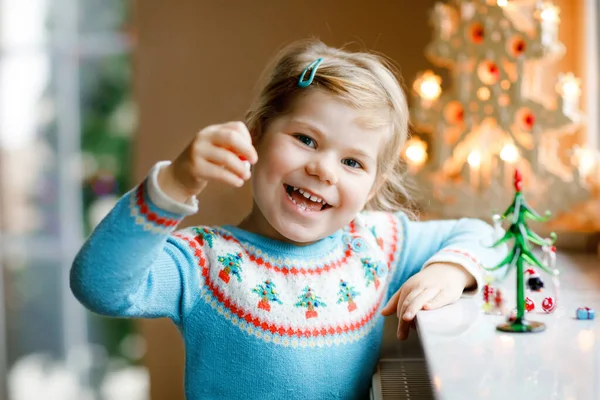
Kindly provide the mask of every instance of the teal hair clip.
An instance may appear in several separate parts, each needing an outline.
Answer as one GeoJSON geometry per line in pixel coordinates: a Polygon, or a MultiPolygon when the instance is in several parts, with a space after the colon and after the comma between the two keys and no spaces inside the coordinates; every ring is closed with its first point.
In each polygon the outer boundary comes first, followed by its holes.
{"type": "Polygon", "coordinates": [[[324,58],[318,58],[318,59],[309,64],[304,70],[301,75],[298,82],[298,86],[302,88],[306,88],[307,87],[312,83],[317,70],[319,66],[322,62],[324,58]],[[305,81],[305,77],[306,73],[310,70],[311,70],[310,75],[305,81]]]}

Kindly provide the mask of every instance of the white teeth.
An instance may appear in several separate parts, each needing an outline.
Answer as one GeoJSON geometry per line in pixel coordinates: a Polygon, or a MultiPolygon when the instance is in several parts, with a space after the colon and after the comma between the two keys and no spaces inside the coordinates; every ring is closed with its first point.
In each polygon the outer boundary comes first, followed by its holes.
{"type": "Polygon", "coordinates": [[[306,198],[312,201],[317,203],[321,203],[325,205],[327,204],[324,200],[316,196],[312,195],[300,188],[295,187],[291,186],[293,187],[293,191],[297,191],[301,194],[306,198]]]}
{"type": "Polygon", "coordinates": [[[303,210],[306,210],[306,206],[302,204],[298,204],[289,194],[288,196],[293,203],[297,205],[297,206],[303,210]]]}

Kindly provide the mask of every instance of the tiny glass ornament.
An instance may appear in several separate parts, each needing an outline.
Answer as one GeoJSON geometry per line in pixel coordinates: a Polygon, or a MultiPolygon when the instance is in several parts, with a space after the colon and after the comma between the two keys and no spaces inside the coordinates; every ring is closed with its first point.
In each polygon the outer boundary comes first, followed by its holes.
{"type": "Polygon", "coordinates": [[[504,300],[502,292],[499,288],[495,290],[494,300],[494,304],[495,308],[500,312],[498,313],[503,313],[504,305],[504,300]]]}
{"type": "Polygon", "coordinates": [[[541,305],[544,312],[549,313],[553,312],[556,308],[556,304],[555,300],[551,297],[545,297],[541,305]]]}
{"type": "Polygon", "coordinates": [[[505,313],[503,311],[504,301],[501,290],[496,288],[492,285],[493,277],[486,277],[486,283],[482,290],[483,303],[482,307],[483,311],[487,314],[496,315],[502,315],[505,313]]]}
{"type": "Polygon", "coordinates": [[[528,277],[527,284],[528,289],[535,292],[539,292],[544,286],[544,284],[540,277],[538,272],[533,268],[528,268],[525,273],[528,277]]]}
{"type": "Polygon", "coordinates": [[[534,310],[535,308],[535,302],[529,297],[527,297],[525,301],[525,308],[526,312],[530,312],[534,310]]]}
{"type": "Polygon", "coordinates": [[[595,310],[591,308],[587,307],[581,307],[576,309],[576,319],[583,320],[593,320],[595,317],[595,310]]]}

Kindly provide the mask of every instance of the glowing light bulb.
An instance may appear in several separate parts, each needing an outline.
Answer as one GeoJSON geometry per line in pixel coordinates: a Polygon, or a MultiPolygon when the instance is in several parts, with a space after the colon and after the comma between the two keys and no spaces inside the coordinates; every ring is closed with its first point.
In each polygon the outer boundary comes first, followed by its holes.
{"type": "Polygon", "coordinates": [[[578,152],[578,164],[580,172],[582,175],[586,176],[590,174],[596,163],[595,158],[591,151],[586,151],[586,149],[582,149],[582,150],[578,152]]]}
{"type": "Polygon", "coordinates": [[[573,73],[570,72],[565,74],[559,74],[558,81],[556,85],[556,89],[559,94],[565,98],[569,99],[578,98],[581,93],[581,81],[579,78],[575,77],[573,73]]]}
{"type": "Polygon", "coordinates": [[[540,17],[543,21],[552,22],[559,22],[559,14],[560,12],[558,7],[550,3],[546,2],[544,2],[541,8],[540,17]]]}
{"type": "Polygon", "coordinates": [[[441,88],[441,77],[435,74],[431,71],[426,71],[418,77],[414,84],[414,88],[417,92],[424,100],[433,101],[437,99],[440,95],[442,91],[441,88]]]}
{"type": "Polygon", "coordinates": [[[467,159],[468,164],[472,167],[479,167],[481,162],[481,156],[479,152],[477,151],[472,151],[469,155],[467,159]]]}
{"type": "Polygon", "coordinates": [[[412,165],[418,166],[423,164],[427,158],[427,147],[426,143],[416,138],[411,138],[406,146],[405,155],[408,162],[412,165]]]}
{"type": "Polygon", "coordinates": [[[502,149],[500,153],[500,158],[504,161],[511,164],[516,162],[517,161],[519,157],[519,153],[517,148],[512,144],[506,144],[502,149]]]}
{"type": "Polygon", "coordinates": [[[501,7],[504,7],[508,5],[508,0],[497,0],[497,5],[501,7]]]}

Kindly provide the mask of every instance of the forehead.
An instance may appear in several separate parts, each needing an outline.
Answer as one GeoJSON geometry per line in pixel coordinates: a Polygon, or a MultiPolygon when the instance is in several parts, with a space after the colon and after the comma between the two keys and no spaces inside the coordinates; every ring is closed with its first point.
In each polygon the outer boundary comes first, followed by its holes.
{"type": "Polygon", "coordinates": [[[288,123],[307,125],[318,130],[330,140],[346,147],[357,148],[375,157],[385,144],[391,133],[391,127],[389,123],[376,125],[372,123],[376,117],[373,112],[364,111],[351,106],[333,96],[317,90],[313,90],[298,98],[287,117],[288,123]]]}

